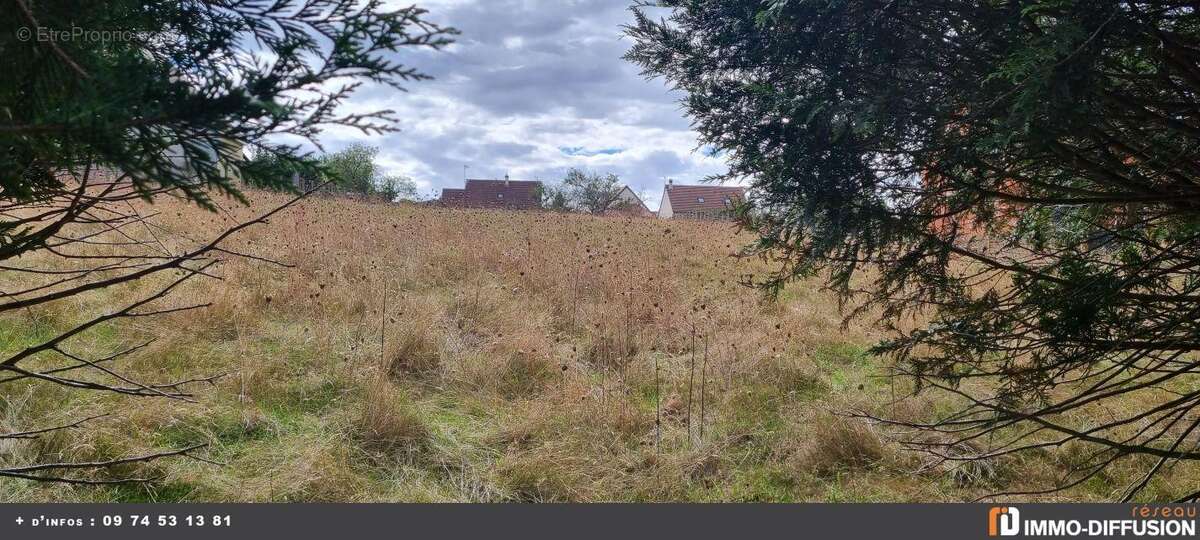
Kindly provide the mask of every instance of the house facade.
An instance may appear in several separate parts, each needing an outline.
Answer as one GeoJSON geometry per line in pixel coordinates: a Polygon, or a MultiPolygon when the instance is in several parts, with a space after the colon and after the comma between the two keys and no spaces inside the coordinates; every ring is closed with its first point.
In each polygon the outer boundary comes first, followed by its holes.
{"type": "Polygon", "coordinates": [[[605,213],[607,215],[642,217],[650,218],[656,215],[648,208],[637,194],[630,187],[625,186],[617,196],[613,203],[605,213]]]}
{"type": "Polygon", "coordinates": [[[659,219],[701,219],[708,220],[731,219],[734,206],[745,199],[745,188],[739,187],[704,185],[675,185],[669,179],[665,186],[661,204],[658,213],[659,219]]]}
{"type": "Polygon", "coordinates": [[[520,210],[533,210],[541,208],[541,199],[542,183],[538,181],[528,181],[510,180],[507,176],[502,180],[478,179],[467,179],[464,188],[443,188],[440,204],[446,207],[469,208],[490,208],[520,210]]]}

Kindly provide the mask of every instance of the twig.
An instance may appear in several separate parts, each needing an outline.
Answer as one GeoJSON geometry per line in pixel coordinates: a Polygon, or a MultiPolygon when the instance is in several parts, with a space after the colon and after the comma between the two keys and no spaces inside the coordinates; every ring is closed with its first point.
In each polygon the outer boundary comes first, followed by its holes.
{"type": "Polygon", "coordinates": [[[686,418],[687,435],[689,449],[692,445],[693,434],[692,431],[692,421],[691,417],[693,406],[693,393],[695,373],[695,326],[693,322],[691,330],[691,344],[690,371],[688,387],[688,398],[686,418]]]}
{"type": "Polygon", "coordinates": [[[661,441],[661,390],[660,379],[659,356],[657,353],[653,355],[654,359],[655,389],[655,405],[656,409],[655,426],[655,448],[656,456],[660,453],[661,441]]]}
{"type": "Polygon", "coordinates": [[[700,406],[700,423],[699,432],[700,444],[703,445],[704,441],[706,410],[706,372],[708,357],[708,335],[704,335],[704,352],[701,373],[700,406]]]}

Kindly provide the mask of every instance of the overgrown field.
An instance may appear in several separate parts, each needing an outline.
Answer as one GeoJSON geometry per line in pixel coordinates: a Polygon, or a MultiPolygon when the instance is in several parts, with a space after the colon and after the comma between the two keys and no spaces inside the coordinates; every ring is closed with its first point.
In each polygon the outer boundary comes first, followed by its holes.
{"type": "MultiPolygon", "coordinates": [[[[233,257],[216,272],[223,280],[193,280],[161,305],[169,307],[211,302],[213,307],[100,328],[70,342],[70,350],[97,358],[153,338],[152,344],[113,368],[153,382],[225,373],[215,385],[194,388],[198,403],[112,396],[24,382],[0,385],[0,431],[7,432],[108,413],[85,428],[35,440],[3,442],[0,458],[5,463],[96,460],[206,443],[201,462],[183,457],[133,465],[108,473],[162,477],[150,485],[83,487],[0,479],[0,501],[960,501],[1003,490],[1045,487],[1070,468],[1080,449],[1070,446],[994,461],[988,470],[969,475],[899,447],[884,428],[842,416],[855,409],[913,420],[930,419],[954,406],[947,397],[926,393],[904,399],[910,383],[886,378],[886,362],[865,352],[876,339],[867,321],[843,329],[835,299],[812,282],[793,284],[774,302],[739,284],[770,264],[731,256],[752,239],[726,224],[453,210],[317,198],[237,237],[230,249],[291,263],[294,269],[233,257]]],[[[40,307],[0,320],[0,353],[9,354],[151,288],[148,283],[40,307]]],[[[175,250],[283,201],[283,196],[255,192],[250,208],[227,202],[218,214],[167,201],[146,208],[164,228],[155,236],[175,250]]],[[[1119,468],[1070,490],[1038,499],[1104,499],[1134,478],[1134,471],[1119,468]]],[[[1162,500],[1194,489],[1196,470],[1180,468],[1157,480],[1145,497],[1162,500]]],[[[17,288],[20,276],[3,275],[0,289],[17,288]]],[[[47,356],[42,369],[62,364],[47,356]]]]}

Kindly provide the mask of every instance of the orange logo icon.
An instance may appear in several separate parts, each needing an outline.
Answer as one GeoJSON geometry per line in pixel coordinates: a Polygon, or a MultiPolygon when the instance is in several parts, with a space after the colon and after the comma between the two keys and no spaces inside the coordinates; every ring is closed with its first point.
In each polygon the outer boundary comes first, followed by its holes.
{"type": "Polygon", "coordinates": [[[1019,532],[1019,519],[1020,514],[1017,508],[1013,507],[993,507],[989,509],[988,518],[988,535],[993,537],[1000,536],[1016,536],[1019,532]]]}

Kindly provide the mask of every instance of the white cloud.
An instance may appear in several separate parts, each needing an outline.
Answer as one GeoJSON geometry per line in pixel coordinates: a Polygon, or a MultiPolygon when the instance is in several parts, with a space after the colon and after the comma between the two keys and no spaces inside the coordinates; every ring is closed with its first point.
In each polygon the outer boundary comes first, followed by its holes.
{"type": "Polygon", "coordinates": [[[725,171],[724,161],[701,151],[673,95],[658,81],[645,81],[621,56],[631,44],[622,38],[620,26],[632,18],[623,1],[604,0],[426,0],[419,3],[430,11],[429,19],[461,29],[456,46],[439,52],[405,51],[397,59],[434,75],[436,80],[411,84],[407,93],[383,87],[364,88],[345,105],[346,113],[392,108],[400,119],[401,132],[371,137],[352,130],[330,129],[321,136],[322,144],[332,151],[356,141],[381,147],[381,162],[391,173],[412,176],[424,193],[461,185],[464,164],[469,166],[471,177],[503,177],[557,181],[572,166],[617,174],[636,191],[647,194],[649,206],[657,205],[666,176],[680,183],[692,183],[725,171]]]}

